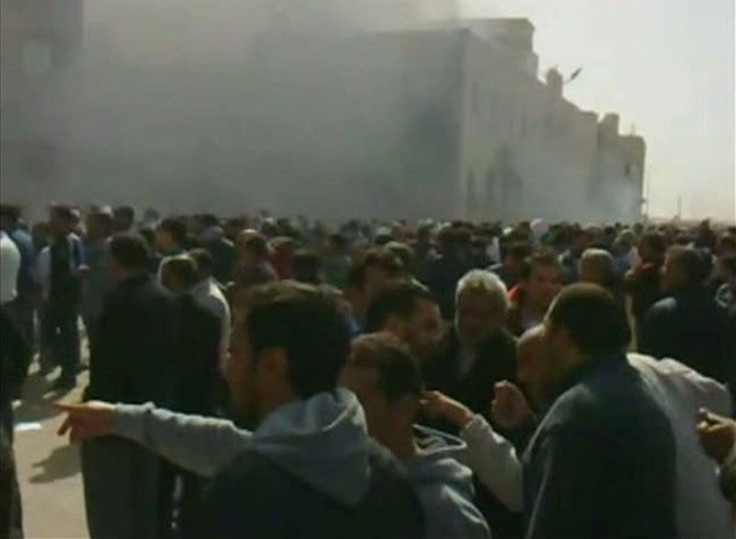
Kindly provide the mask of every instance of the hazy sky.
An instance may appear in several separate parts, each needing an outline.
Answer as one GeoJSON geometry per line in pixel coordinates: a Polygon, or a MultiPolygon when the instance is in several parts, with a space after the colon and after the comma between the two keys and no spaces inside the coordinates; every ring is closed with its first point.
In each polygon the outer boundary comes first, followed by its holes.
{"type": "Polygon", "coordinates": [[[682,195],[683,214],[687,216],[735,219],[734,136],[734,0],[460,0],[467,16],[527,16],[536,26],[535,43],[542,69],[557,65],[564,74],[583,66],[583,74],[566,89],[566,96],[581,107],[602,112],[620,112],[622,132],[629,133],[633,123],[648,142],[648,172],[651,183],[652,213],[672,216],[676,210],[678,193],[682,195]]]}

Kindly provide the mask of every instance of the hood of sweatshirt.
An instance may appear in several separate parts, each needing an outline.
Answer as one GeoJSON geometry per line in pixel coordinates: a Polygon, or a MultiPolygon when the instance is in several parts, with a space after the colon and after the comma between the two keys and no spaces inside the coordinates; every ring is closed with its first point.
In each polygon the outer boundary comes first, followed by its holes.
{"type": "Polygon", "coordinates": [[[354,394],[342,387],[332,392],[319,394],[309,399],[289,403],[271,413],[253,434],[251,449],[271,460],[276,465],[298,477],[306,483],[342,503],[352,506],[357,504],[367,492],[370,481],[369,458],[368,454],[369,440],[364,413],[354,394]]]}

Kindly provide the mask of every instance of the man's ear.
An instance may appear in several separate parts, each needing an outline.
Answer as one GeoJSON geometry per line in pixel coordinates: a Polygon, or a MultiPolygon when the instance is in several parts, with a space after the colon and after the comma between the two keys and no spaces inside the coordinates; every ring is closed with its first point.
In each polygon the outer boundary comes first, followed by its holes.
{"type": "Polygon", "coordinates": [[[402,340],[406,338],[406,323],[399,317],[394,315],[390,315],[386,320],[383,327],[383,330],[402,340]]]}
{"type": "Polygon", "coordinates": [[[257,367],[260,371],[262,376],[266,377],[270,380],[287,380],[289,376],[289,364],[284,349],[276,346],[262,350],[257,359],[257,367]]]}

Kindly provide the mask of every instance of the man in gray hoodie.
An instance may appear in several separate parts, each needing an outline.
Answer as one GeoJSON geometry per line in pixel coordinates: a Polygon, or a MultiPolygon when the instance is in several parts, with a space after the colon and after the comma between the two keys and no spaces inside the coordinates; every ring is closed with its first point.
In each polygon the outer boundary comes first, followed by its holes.
{"type": "MultiPolygon", "coordinates": [[[[459,462],[465,457],[466,445],[462,440],[430,429],[414,425],[423,386],[417,362],[402,342],[387,334],[372,334],[354,341],[353,351],[340,376],[340,383],[356,393],[365,412],[371,436],[393,452],[402,462],[424,508],[426,519],[426,538],[489,538],[490,532],[487,523],[473,503],[472,472],[459,462]]],[[[254,442],[254,434],[237,428],[229,421],[176,414],[149,406],[137,406],[92,404],[85,409],[72,408],[71,417],[89,433],[97,434],[101,426],[104,431],[129,438],[145,445],[174,463],[205,476],[211,476],[223,465],[254,442]]]]}
{"type": "Polygon", "coordinates": [[[424,536],[424,517],[421,505],[394,458],[369,438],[362,408],[353,394],[337,387],[337,379],[349,353],[349,331],[333,301],[313,288],[292,283],[275,283],[255,290],[234,332],[227,375],[233,406],[245,423],[257,426],[252,433],[243,431],[226,422],[212,430],[210,420],[183,417],[156,410],[151,406],[125,407],[116,415],[104,404],[69,407],[69,416],[59,432],[70,430],[73,441],[114,431],[135,439],[134,430],[147,445],[160,450],[159,443],[178,456],[159,451],[175,463],[215,478],[203,505],[201,537],[389,537],[416,538],[424,536]],[[186,448],[173,449],[169,435],[207,433],[186,448]],[[149,436],[164,436],[156,441],[149,436]]]}

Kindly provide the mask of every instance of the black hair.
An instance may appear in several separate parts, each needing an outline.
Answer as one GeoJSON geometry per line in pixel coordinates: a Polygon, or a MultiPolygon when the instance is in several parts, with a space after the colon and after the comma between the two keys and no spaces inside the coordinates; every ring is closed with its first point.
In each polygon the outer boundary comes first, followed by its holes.
{"type": "Polygon", "coordinates": [[[311,250],[303,249],[298,251],[294,254],[293,261],[293,269],[294,279],[300,282],[311,284],[319,284],[321,280],[320,274],[321,270],[321,261],[317,253],[311,250]]]}
{"type": "Polygon", "coordinates": [[[542,250],[533,253],[525,259],[520,272],[521,281],[528,281],[536,268],[541,267],[553,267],[561,270],[560,262],[554,252],[546,250],[542,250]]]}
{"type": "Polygon", "coordinates": [[[399,278],[404,275],[404,267],[398,256],[385,247],[381,248],[373,248],[366,252],[365,255],[356,261],[351,269],[349,276],[350,284],[360,287],[364,286],[366,279],[366,274],[369,267],[378,267],[387,273],[390,277],[399,278]]]}
{"type": "Polygon", "coordinates": [[[178,256],[166,260],[162,269],[162,281],[168,282],[171,277],[177,280],[180,285],[185,289],[189,289],[195,285],[199,280],[196,263],[190,256],[178,256]]]}
{"type": "Polygon", "coordinates": [[[129,233],[120,233],[113,236],[110,243],[110,254],[117,263],[124,268],[131,270],[147,270],[149,266],[150,262],[151,251],[143,237],[137,234],[129,233]]]}
{"type": "Polygon", "coordinates": [[[677,265],[681,270],[686,281],[686,285],[691,285],[702,284],[708,277],[712,268],[709,255],[692,248],[680,246],[671,247],[668,252],[668,256],[673,264],[677,265]]]}
{"type": "Polygon", "coordinates": [[[553,304],[548,314],[552,327],[565,328],[568,332],[573,343],[584,355],[597,356],[625,351],[631,339],[631,333],[623,307],[616,302],[612,294],[598,285],[583,283],[569,286],[562,291],[553,304]]]}
{"type": "Polygon", "coordinates": [[[243,244],[243,248],[251,252],[255,255],[259,257],[267,257],[269,252],[268,249],[268,245],[266,240],[263,236],[259,235],[254,235],[247,238],[243,244]]]}
{"type": "Polygon", "coordinates": [[[214,262],[211,254],[206,248],[196,248],[189,251],[189,255],[194,261],[196,265],[198,273],[201,275],[211,276],[214,270],[214,262]]]}
{"type": "Polygon", "coordinates": [[[396,316],[402,319],[408,319],[414,314],[421,300],[435,302],[433,296],[426,288],[414,283],[407,282],[398,284],[377,294],[371,302],[366,315],[365,324],[367,332],[375,332],[383,330],[385,324],[389,317],[396,316]]]}
{"type": "Polygon", "coordinates": [[[338,376],[348,358],[350,350],[350,331],[341,313],[339,304],[333,295],[322,292],[314,287],[290,281],[282,281],[256,287],[247,295],[243,319],[253,351],[256,356],[265,349],[275,347],[283,350],[288,360],[291,384],[295,393],[304,399],[321,392],[331,391],[336,388],[338,376]]]}
{"type": "Polygon", "coordinates": [[[353,361],[356,366],[375,370],[377,374],[377,386],[379,390],[387,400],[394,402],[407,395],[420,396],[424,390],[424,383],[419,363],[416,357],[412,354],[408,345],[399,339],[387,333],[376,333],[359,337],[353,344],[353,361]]]}
{"type": "Polygon", "coordinates": [[[159,224],[158,229],[164,231],[169,234],[177,245],[184,245],[187,243],[188,233],[187,226],[183,220],[174,218],[166,218],[159,224]]]}

